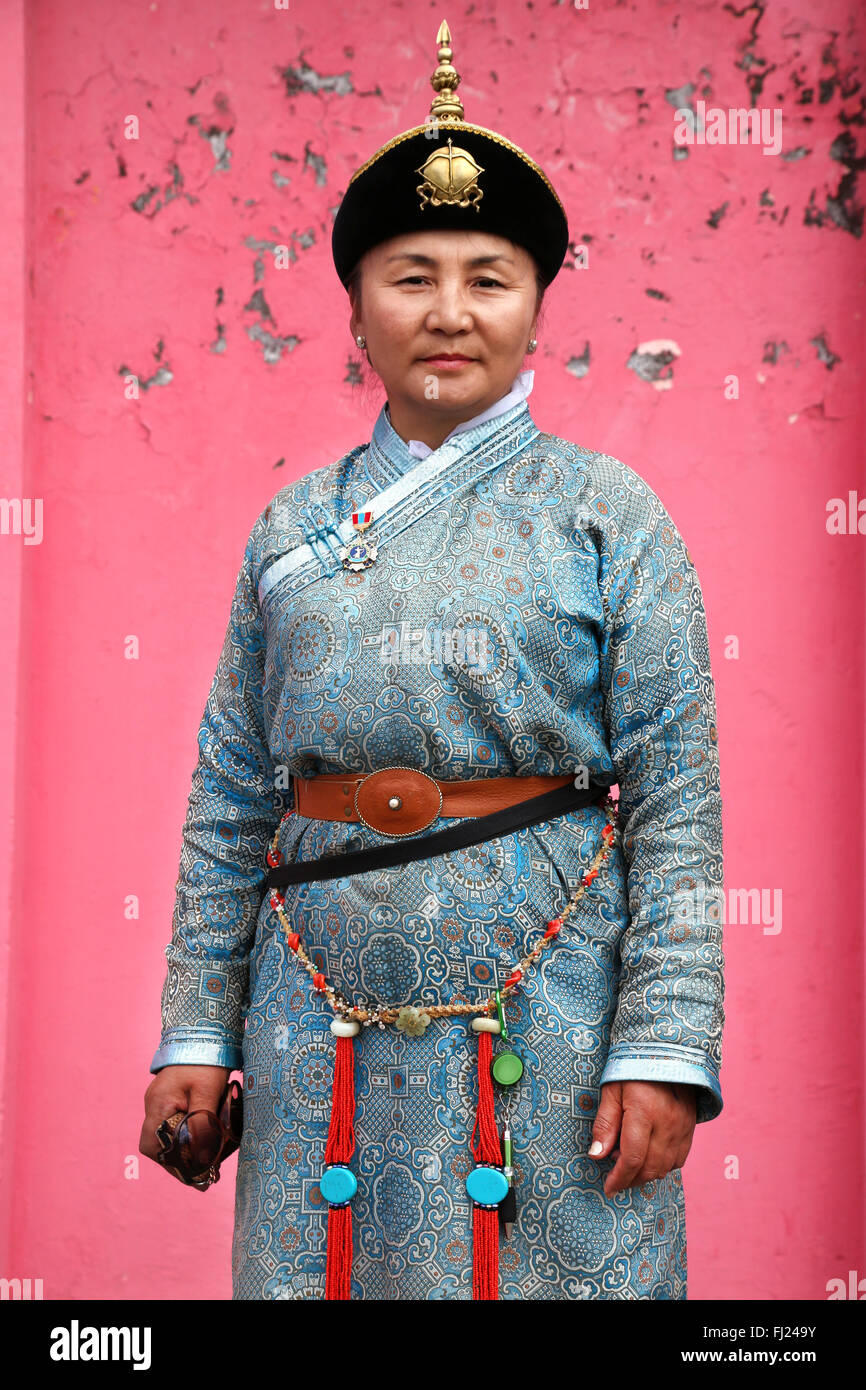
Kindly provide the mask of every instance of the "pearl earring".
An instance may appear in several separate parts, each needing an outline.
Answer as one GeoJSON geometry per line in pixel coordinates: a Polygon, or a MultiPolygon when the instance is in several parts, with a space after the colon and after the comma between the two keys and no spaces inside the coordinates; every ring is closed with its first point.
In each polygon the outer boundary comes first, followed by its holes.
{"type": "Polygon", "coordinates": [[[357,345],[359,349],[364,349],[366,345],[366,338],[362,335],[358,335],[355,340],[357,345]]]}
{"type": "Polygon", "coordinates": [[[532,338],[529,342],[527,351],[530,353],[534,353],[538,346],[536,338],[532,338]]]}

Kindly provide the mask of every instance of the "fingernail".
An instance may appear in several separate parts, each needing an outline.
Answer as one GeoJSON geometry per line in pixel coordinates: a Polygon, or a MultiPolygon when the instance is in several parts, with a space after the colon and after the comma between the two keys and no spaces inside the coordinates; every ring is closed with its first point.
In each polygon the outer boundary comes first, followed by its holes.
{"type": "Polygon", "coordinates": [[[603,1146],[601,1141],[595,1140],[589,1151],[589,1155],[592,1156],[601,1153],[603,1146]]]}

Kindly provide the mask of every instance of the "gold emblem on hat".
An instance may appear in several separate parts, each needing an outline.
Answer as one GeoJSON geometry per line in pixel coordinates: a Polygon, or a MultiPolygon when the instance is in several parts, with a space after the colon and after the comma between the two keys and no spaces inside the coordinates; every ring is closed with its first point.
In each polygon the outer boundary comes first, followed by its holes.
{"type": "Polygon", "coordinates": [[[484,193],[477,184],[477,176],[485,170],[477,163],[469,152],[453,146],[450,136],[446,146],[438,147],[416,172],[424,175],[425,181],[416,187],[421,197],[420,206],[422,210],[428,203],[433,206],[450,205],[477,207],[484,193]]]}
{"type": "MultiPolygon", "coordinates": [[[[476,180],[484,170],[469,152],[453,144],[449,135],[446,145],[439,146],[415,172],[422,175],[424,180],[416,189],[420,196],[419,207],[452,205],[477,208],[484,193],[476,180]]],[[[463,105],[455,94],[460,78],[452,64],[451,37],[447,22],[442,20],[437,36],[439,63],[430,80],[437,95],[432,102],[428,122],[438,128],[440,124],[455,126],[463,120],[463,105]]]]}

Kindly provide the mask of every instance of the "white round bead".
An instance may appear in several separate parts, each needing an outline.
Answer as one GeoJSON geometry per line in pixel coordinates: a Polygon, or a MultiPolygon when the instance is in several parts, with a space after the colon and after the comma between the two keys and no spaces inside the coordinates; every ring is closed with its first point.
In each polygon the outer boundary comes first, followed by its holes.
{"type": "Polygon", "coordinates": [[[473,1031],[479,1032],[488,1032],[494,1034],[500,1034],[500,1025],[497,1019],[482,1016],[478,1016],[472,1019],[471,1027],[473,1031]]]}
{"type": "Polygon", "coordinates": [[[356,1020],[341,1018],[335,1018],[330,1025],[330,1031],[335,1035],[339,1037],[352,1037],[356,1035],[360,1032],[360,1023],[356,1020]]]}

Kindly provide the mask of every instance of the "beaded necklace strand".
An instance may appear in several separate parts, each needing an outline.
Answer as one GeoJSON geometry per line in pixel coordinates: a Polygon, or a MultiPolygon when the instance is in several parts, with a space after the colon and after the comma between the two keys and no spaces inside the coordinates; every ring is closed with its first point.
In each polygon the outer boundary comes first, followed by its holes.
{"type": "MultiPolygon", "coordinates": [[[[473,1299],[498,1299],[498,1233],[500,1209],[513,1208],[510,1130],[505,1130],[505,1165],[495,1118],[492,1079],[507,1087],[519,1081],[524,1068],[516,1053],[499,1051],[493,1059],[492,1034],[508,1040],[503,1004],[553,942],[612,850],[617,831],[617,805],[608,794],[602,803],[607,822],[602,830],[600,846],[560,914],[546,924],[544,934],[522,958],[501,986],[486,998],[474,1003],[371,1007],[355,1005],[318,970],[284,911],[285,894],[273,888],[269,901],[285,931],[288,946],[311,977],[314,991],[325,999],[335,1015],[329,1028],[336,1039],[330,1120],[320,1190],[328,1205],[326,1300],[350,1299],[352,1252],[351,1200],[357,1190],[357,1178],[348,1164],[355,1150],[354,1039],[364,1027],[392,1025],[409,1036],[421,1036],[433,1019],[475,1014],[470,1025],[478,1039],[478,1106],[470,1145],[477,1165],[467,1176],[466,1187],[473,1204],[473,1299]]],[[[284,861],[277,846],[282,823],[295,813],[290,808],[281,819],[267,852],[267,864],[274,868],[284,861]]]]}

